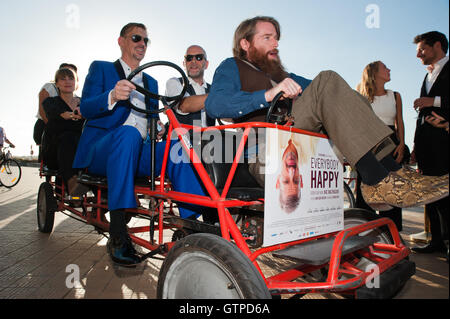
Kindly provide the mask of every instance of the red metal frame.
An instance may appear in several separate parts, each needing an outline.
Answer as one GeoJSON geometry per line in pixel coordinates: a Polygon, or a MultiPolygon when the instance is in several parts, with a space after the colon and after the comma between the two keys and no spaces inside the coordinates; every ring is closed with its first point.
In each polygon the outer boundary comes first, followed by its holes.
{"type": "MultiPolygon", "coordinates": [[[[226,198],[251,128],[270,128],[326,138],[327,136],[290,127],[267,123],[254,122],[216,126],[212,128],[203,128],[181,125],[177,120],[172,110],[168,109],[166,113],[170,122],[168,133],[169,138],[175,132],[177,136],[204,185],[209,195],[203,196],[177,192],[170,189],[165,181],[166,167],[170,146],[170,139],[166,144],[164,159],[158,187],[153,192],[149,187],[139,186],[134,187],[136,195],[147,195],[159,201],[157,207],[154,211],[142,209],[128,209],[129,212],[152,217],[159,215],[155,228],[159,235],[157,242],[147,241],[136,235],[150,230],[150,226],[129,228],[130,236],[135,243],[149,250],[156,250],[161,244],[166,244],[168,248],[172,248],[173,243],[163,243],[163,231],[178,225],[165,223],[164,202],[169,200],[216,208],[218,212],[222,237],[229,241],[233,240],[236,245],[250,260],[264,279],[269,290],[275,294],[290,293],[325,292],[342,291],[351,292],[363,285],[369,273],[354,266],[358,258],[355,253],[342,257],[342,249],[344,241],[351,236],[376,228],[387,226],[394,241],[394,245],[378,244],[371,245],[369,250],[358,251],[358,254],[371,260],[378,265],[380,274],[399,262],[409,254],[409,249],[402,244],[399,234],[394,224],[390,219],[382,218],[338,232],[262,248],[252,251],[249,247],[229,212],[229,208],[264,204],[264,199],[253,201],[244,201],[226,198]],[[187,130],[191,130],[203,132],[212,129],[223,130],[240,128],[244,132],[241,140],[223,191],[219,194],[194,149],[188,146],[183,137],[187,130]],[[267,278],[263,273],[257,260],[261,255],[318,239],[335,237],[331,257],[329,263],[318,266],[299,266],[267,278]],[[310,283],[292,281],[309,273],[328,266],[327,281],[310,283]],[[342,274],[353,276],[348,279],[339,279],[342,274]],[[378,256],[381,252],[390,256],[385,258],[378,256]]],[[[67,210],[97,227],[105,231],[109,230],[109,225],[103,214],[107,211],[107,204],[101,202],[101,192],[107,185],[99,185],[97,191],[96,202],[92,202],[83,196],[83,213],[72,207],[60,194],[64,194],[64,185],[60,186],[53,183],[58,202],[58,211],[67,210]]]]}

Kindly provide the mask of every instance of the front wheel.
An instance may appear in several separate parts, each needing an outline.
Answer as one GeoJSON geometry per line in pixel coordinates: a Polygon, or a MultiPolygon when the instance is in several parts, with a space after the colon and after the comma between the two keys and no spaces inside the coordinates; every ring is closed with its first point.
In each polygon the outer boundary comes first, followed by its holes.
{"type": "MultiPolygon", "coordinates": [[[[344,227],[345,229],[366,223],[370,221],[375,220],[381,218],[373,212],[367,210],[356,208],[352,209],[348,209],[344,210],[344,227]]],[[[374,236],[378,239],[377,242],[388,244],[392,244],[394,243],[390,233],[387,227],[380,227],[382,228],[373,229],[369,231],[359,234],[359,236],[365,236],[369,235],[374,236]]]]}
{"type": "Polygon", "coordinates": [[[157,288],[157,297],[165,299],[267,299],[272,298],[262,277],[252,263],[235,245],[218,236],[204,233],[200,233],[187,236],[178,241],[170,251],[161,268],[157,288]]]}
{"type": "Polygon", "coordinates": [[[354,208],[356,205],[356,201],[353,193],[349,185],[344,181],[344,208],[354,208]]]}
{"type": "Polygon", "coordinates": [[[8,188],[10,188],[14,186],[20,181],[21,175],[21,168],[18,162],[12,159],[7,159],[1,164],[0,169],[0,185],[2,185],[8,188]]]}

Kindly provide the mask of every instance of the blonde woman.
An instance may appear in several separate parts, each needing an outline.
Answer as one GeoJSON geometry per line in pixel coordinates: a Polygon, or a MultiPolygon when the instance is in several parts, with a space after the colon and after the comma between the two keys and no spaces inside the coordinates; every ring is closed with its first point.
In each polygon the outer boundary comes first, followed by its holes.
{"type": "Polygon", "coordinates": [[[390,75],[390,70],[382,61],[376,61],[367,65],[364,69],[361,82],[357,87],[357,91],[368,99],[372,106],[373,110],[378,117],[395,132],[391,137],[397,145],[397,147],[393,153],[393,156],[399,164],[405,161],[405,151],[406,147],[404,139],[404,124],[402,112],[402,102],[400,94],[391,90],[385,89],[385,84],[391,80],[390,75]]]}
{"type": "MultiPolygon", "coordinates": [[[[382,61],[376,61],[369,64],[364,68],[361,82],[357,87],[357,91],[368,99],[375,114],[388,126],[395,132],[390,138],[398,145],[392,154],[397,163],[404,163],[409,161],[409,150],[407,150],[404,139],[404,123],[402,113],[402,101],[399,93],[385,88],[385,84],[391,80],[390,75],[390,70],[382,61]]],[[[380,213],[382,216],[391,218],[395,223],[400,232],[402,228],[402,213],[400,208],[394,208],[394,209],[380,213]]],[[[366,209],[365,203],[361,204],[362,197],[358,189],[357,198],[357,207],[361,206],[366,209]]]]}

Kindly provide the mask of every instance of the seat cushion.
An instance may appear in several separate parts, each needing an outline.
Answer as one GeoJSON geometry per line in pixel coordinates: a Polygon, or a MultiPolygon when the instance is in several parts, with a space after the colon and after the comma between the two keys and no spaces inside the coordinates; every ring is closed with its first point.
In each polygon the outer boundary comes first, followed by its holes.
{"type": "MultiPolygon", "coordinates": [[[[202,140],[201,146],[202,162],[207,172],[213,183],[218,190],[223,190],[230,171],[232,167],[232,162],[236,154],[238,146],[242,137],[242,133],[238,132],[220,131],[221,136],[215,133],[211,139],[202,140]]],[[[243,200],[252,200],[264,197],[264,189],[258,183],[254,177],[250,174],[247,160],[243,155],[238,164],[227,197],[236,198],[243,200]]]]}

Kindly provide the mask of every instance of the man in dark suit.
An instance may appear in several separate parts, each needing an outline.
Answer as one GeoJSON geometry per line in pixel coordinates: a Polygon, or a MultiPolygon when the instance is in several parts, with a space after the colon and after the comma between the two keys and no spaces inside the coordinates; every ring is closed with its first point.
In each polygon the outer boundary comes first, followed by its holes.
{"type": "MultiPolygon", "coordinates": [[[[428,72],[423,82],[420,97],[414,101],[414,107],[419,113],[416,126],[413,155],[417,162],[419,170],[425,175],[432,176],[441,176],[449,173],[449,152],[448,148],[449,136],[445,130],[435,127],[426,121],[426,117],[432,115],[433,112],[448,121],[449,115],[449,66],[447,53],[448,49],[448,40],[444,34],[435,31],[415,36],[414,42],[417,46],[417,56],[427,68],[428,72]]],[[[430,244],[424,247],[414,248],[416,252],[428,253],[444,249],[448,250],[448,214],[449,196],[436,202],[426,205],[426,211],[429,216],[432,238],[430,244]]]]}
{"type": "MultiPolygon", "coordinates": [[[[144,24],[130,23],[123,27],[118,41],[122,54],[121,58],[115,62],[94,61],[91,65],[84,85],[80,109],[87,121],[80,139],[73,166],[77,168],[87,168],[90,173],[107,176],[108,186],[108,207],[110,211],[110,238],[107,246],[109,255],[114,262],[125,265],[133,265],[141,261],[133,247],[126,226],[126,218],[124,209],[137,207],[134,189],[135,176],[150,176],[151,147],[149,143],[144,143],[148,133],[148,122],[146,116],[129,108],[128,102],[142,109],[157,109],[158,101],[146,98],[135,90],[135,85],[126,80],[127,76],[138,67],[146,52],[149,39],[144,24]]],[[[167,174],[173,185],[175,191],[201,195],[205,195],[189,162],[170,157],[167,164],[167,174]]],[[[132,80],[137,84],[146,87],[149,91],[157,93],[158,85],[156,80],[144,73],[140,73],[132,80]]],[[[156,144],[156,177],[160,174],[166,142],[156,144]]],[[[197,207],[180,207],[180,215],[184,218],[198,216],[197,207]]]]}

